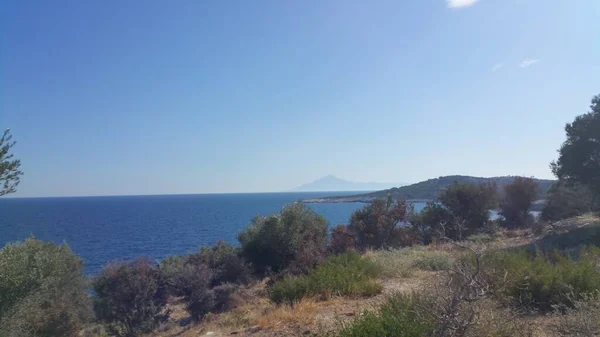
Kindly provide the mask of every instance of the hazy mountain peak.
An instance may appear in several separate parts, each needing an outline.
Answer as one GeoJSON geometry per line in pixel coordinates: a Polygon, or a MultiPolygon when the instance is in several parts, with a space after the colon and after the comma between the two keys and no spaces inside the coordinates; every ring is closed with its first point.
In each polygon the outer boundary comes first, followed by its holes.
{"type": "Polygon", "coordinates": [[[295,191],[368,191],[372,191],[394,187],[405,185],[400,183],[391,183],[361,182],[355,182],[342,179],[331,174],[329,174],[310,183],[304,184],[292,190],[295,191]]]}

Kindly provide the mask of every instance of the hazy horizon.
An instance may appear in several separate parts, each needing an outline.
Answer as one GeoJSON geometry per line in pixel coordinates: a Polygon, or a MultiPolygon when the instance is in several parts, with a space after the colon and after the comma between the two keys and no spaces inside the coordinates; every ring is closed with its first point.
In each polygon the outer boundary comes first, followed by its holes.
{"type": "Polygon", "coordinates": [[[16,197],[194,194],[272,192],[287,191],[330,174],[355,182],[414,182],[454,174],[485,177],[515,175],[554,179],[549,167],[565,137],[563,125],[589,110],[590,99],[600,91],[600,45],[594,43],[600,30],[600,1],[588,0],[574,2],[531,0],[460,0],[356,2],[347,1],[267,2],[120,2],[34,1],[26,3],[9,0],[0,4],[1,55],[0,129],[10,128],[17,143],[12,152],[22,163],[23,176],[16,197]]]}

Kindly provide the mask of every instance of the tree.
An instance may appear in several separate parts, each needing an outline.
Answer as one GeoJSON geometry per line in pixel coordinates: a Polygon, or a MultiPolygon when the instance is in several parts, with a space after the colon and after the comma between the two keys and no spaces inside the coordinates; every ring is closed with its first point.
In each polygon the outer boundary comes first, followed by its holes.
{"type": "Polygon", "coordinates": [[[410,209],[406,201],[402,200],[395,201],[389,196],[387,200],[377,199],[370,204],[352,214],[348,227],[348,231],[354,235],[358,249],[377,249],[387,247],[397,247],[406,245],[411,243],[411,233],[409,233],[407,228],[399,228],[400,224],[407,222],[410,209]]]}
{"type": "Polygon", "coordinates": [[[16,142],[12,140],[12,136],[9,129],[6,129],[0,139],[0,196],[15,192],[16,188],[20,181],[20,177],[23,173],[19,170],[20,166],[20,160],[13,159],[13,154],[9,152],[16,142]]]}
{"type": "Polygon", "coordinates": [[[275,272],[289,271],[293,273],[305,271],[322,261],[325,257],[328,237],[328,227],[327,220],[301,203],[294,203],[285,206],[279,213],[266,217],[258,216],[242,231],[237,235],[240,243],[242,256],[250,263],[257,273],[262,274],[270,271],[275,272]]]}
{"type": "Polygon", "coordinates": [[[552,185],[546,196],[546,201],[541,216],[545,221],[556,221],[583,214],[592,211],[599,206],[594,204],[592,192],[588,186],[577,184],[569,184],[560,180],[552,185]]]}
{"type": "Polygon", "coordinates": [[[596,196],[600,195],[600,94],[592,98],[590,112],[576,117],[572,123],[566,124],[565,128],[567,139],[562,145],[559,151],[559,159],[551,164],[552,170],[557,177],[568,182],[588,185],[596,196]]]}
{"type": "Polygon", "coordinates": [[[534,180],[530,178],[516,177],[513,182],[504,186],[504,194],[500,203],[500,213],[504,218],[504,223],[509,227],[524,227],[529,224],[531,224],[533,219],[530,213],[530,209],[533,203],[538,198],[538,187],[534,180]]]}
{"type": "Polygon", "coordinates": [[[460,240],[485,226],[489,219],[490,210],[495,208],[497,204],[497,187],[494,183],[474,184],[462,184],[454,183],[446,189],[441,191],[438,198],[442,205],[449,211],[454,221],[445,228],[446,232],[444,235],[454,239],[460,240]]]}

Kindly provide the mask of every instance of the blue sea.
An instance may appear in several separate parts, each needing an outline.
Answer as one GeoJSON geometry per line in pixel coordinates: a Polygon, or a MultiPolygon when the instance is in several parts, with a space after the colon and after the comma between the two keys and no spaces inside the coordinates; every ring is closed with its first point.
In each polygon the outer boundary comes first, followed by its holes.
{"type": "MultiPolygon", "coordinates": [[[[83,258],[86,274],[95,274],[109,261],[117,259],[125,260],[143,256],[159,260],[170,255],[184,254],[198,250],[200,246],[213,244],[220,240],[236,244],[236,234],[247,225],[257,215],[267,216],[280,210],[286,204],[303,199],[337,195],[347,195],[347,192],[305,193],[217,194],[189,195],[82,197],[46,198],[0,198],[0,247],[9,242],[22,240],[32,235],[39,239],[58,242],[67,242],[73,251],[83,258]]],[[[330,226],[347,223],[351,214],[365,205],[358,203],[323,203],[307,205],[329,221],[330,226]]]]}

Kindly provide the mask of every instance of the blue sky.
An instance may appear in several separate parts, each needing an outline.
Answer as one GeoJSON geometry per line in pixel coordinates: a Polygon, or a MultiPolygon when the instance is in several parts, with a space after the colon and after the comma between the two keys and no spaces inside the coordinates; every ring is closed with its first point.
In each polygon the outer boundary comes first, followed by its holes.
{"type": "Polygon", "coordinates": [[[283,191],[328,174],[356,181],[413,182],[449,174],[486,176],[521,175],[551,178],[549,165],[564,137],[563,125],[588,110],[591,97],[600,92],[600,2],[596,0],[562,1],[558,0],[256,1],[8,1],[0,3],[0,128],[10,128],[18,143],[13,152],[22,160],[23,177],[18,196],[93,195],[283,191]]]}

